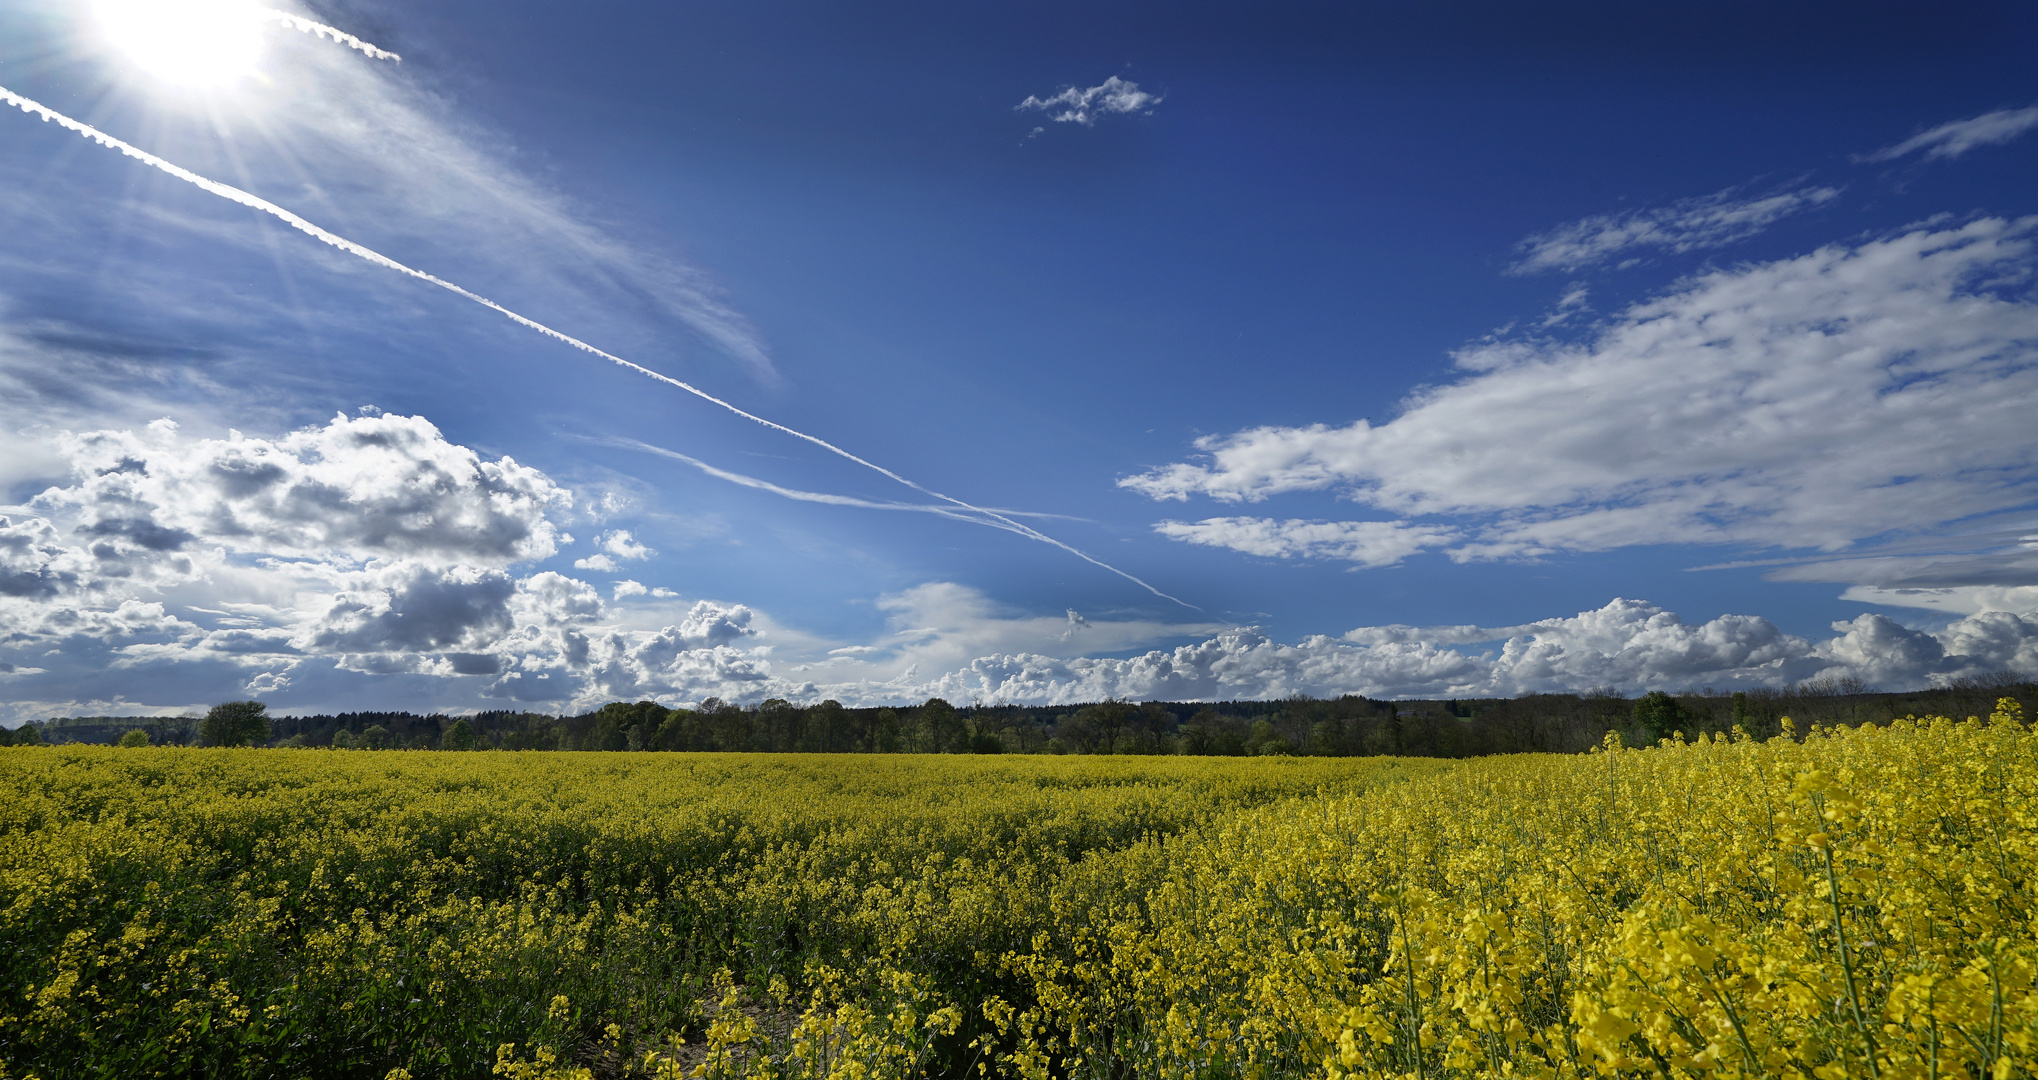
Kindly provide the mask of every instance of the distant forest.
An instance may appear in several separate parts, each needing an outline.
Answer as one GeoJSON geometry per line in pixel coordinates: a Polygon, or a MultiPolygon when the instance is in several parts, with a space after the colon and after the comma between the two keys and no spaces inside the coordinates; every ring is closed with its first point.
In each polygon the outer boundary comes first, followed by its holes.
{"type": "MultiPolygon", "coordinates": [[[[1495,699],[1385,701],[1356,696],[1200,703],[1110,701],[1068,706],[953,705],[941,699],[899,708],[847,708],[832,700],[802,707],[777,698],[745,707],[710,699],[693,708],[667,708],[650,701],[617,702],[578,716],[495,710],[462,716],[385,712],[269,717],[267,746],[352,749],[638,751],[732,751],[794,753],[1017,753],[1465,757],[1516,752],[1579,752],[1599,744],[1610,730],[1637,746],[1681,732],[1687,737],[1741,728],[1758,737],[1776,736],[1786,715],[1797,727],[1881,723],[1908,715],[1987,716],[2000,696],[2017,698],[2030,717],[2038,703],[2038,685],[2004,672],[1932,690],[1885,694],[1851,681],[1815,681],[1779,691],[1652,693],[1633,699],[1611,691],[1495,699]]],[[[200,745],[201,717],[65,717],[0,733],[6,743],[115,743],[137,729],[154,745],[200,745]]]]}

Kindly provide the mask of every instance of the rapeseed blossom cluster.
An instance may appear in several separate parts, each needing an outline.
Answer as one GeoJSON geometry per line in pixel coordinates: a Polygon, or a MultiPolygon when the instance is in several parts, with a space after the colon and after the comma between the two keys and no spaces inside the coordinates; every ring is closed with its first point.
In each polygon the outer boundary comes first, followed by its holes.
{"type": "Polygon", "coordinates": [[[1427,767],[1360,761],[528,752],[464,754],[72,746],[0,749],[0,1077],[380,1077],[396,1069],[413,1078],[671,1073],[734,1076],[769,1067],[826,1075],[906,1076],[945,1066],[986,1024],[979,1002],[1024,999],[1024,985],[999,964],[1047,923],[1051,890],[1111,854],[1286,798],[1355,789],[1427,767]]]}
{"type": "Polygon", "coordinates": [[[1070,946],[1014,958],[1036,981],[1034,1060],[1058,1059],[1071,1076],[1570,1077],[2029,1078],[2038,1059],[2038,904],[2038,740],[2006,698],[1988,721],[1916,720],[1767,740],[1728,736],[1631,751],[1613,739],[1593,756],[1488,758],[1446,773],[1353,795],[1282,803],[1207,833],[1167,840],[1164,880],[1108,921],[1079,927],[1070,946]]]}

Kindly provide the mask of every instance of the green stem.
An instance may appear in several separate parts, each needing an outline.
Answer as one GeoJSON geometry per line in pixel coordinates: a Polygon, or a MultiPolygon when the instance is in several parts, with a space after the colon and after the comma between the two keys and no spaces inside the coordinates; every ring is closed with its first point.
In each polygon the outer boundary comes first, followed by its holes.
{"type": "Polygon", "coordinates": [[[1420,1016],[1414,969],[1414,960],[1407,927],[1406,902],[1396,905],[1403,945],[1403,955],[1406,972],[1406,988],[1408,1001],[1410,1042],[1413,1062],[1418,1080],[1426,1080],[1420,1042],[1420,1016]]]}
{"type": "Polygon", "coordinates": [[[1992,1061],[1983,1063],[1985,1067],[2002,1057],[2004,1037],[2003,1030],[2003,1011],[2002,988],[2000,977],[2000,948],[1991,956],[1990,969],[1992,989],[1991,1027],[1992,1061]]]}
{"type": "Polygon", "coordinates": [[[1708,976],[1708,980],[1718,1002],[1730,1021],[1744,1055],[1744,1059],[1751,1073],[1759,1075],[1761,1064],[1747,1036],[1742,1020],[1715,979],[1708,976]]]}
{"type": "Polygon", "coordinates": [[[1835,928],[1839,955],[1849,1002],[1857,1028],[1865,1044],[1865,1056],[1871,1078],[1879,1080],[1875,1041],[1865,1021],[1855,983],[1844,928],[1844,921],[1831,852],[1831,840],[1822,850],[1831,901],[1835,912],[1835,928]]]}

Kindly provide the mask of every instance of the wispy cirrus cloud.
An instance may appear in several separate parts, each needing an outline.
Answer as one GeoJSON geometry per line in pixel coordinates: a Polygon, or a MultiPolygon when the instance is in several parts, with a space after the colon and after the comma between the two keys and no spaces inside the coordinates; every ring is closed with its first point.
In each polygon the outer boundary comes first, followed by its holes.
{"type": "Polygon", "coordinates": [[[1865,162],[1884,162],[1921,152],[1926,160],[1956,158],[1978,147],[2003,144],[2015,140],[2038,125],[2038,105],[2017,109],[2001,109],[1970,118],[1949,122],[1927,130],[1899,143],[1855,160],[1865,162]]]}
{"type": "Polygon", "coordinates": [[[1043,97],[1031,95],[1015,107],[1015,111],[1039,110],[1052,112],[1052,120],[1056,122],[1071,122],[1092,127],[1099,116],[1145,112],[1164,100],[1161,96],[1141,90],[1138,83],[1111,76],[1102,83],[1088,88],[1066,87],[1054,95],[1043,97]]]}
{"type": "Polygon", "coordinates": [[[1706,196],[1686,199],[1661,207],[1588,217],[1527,238],[1517,246],[1523,256],[1507,269],[1510,274],[1522,275],[1553,271],[1573,272],[1597,265],[1638,249],[1652,248],[1678,253],[1730,245],[1757,235],[1776,221],[1829,202],[1841,193],[1831,186],[1810,186],[1747,198],[1740,188],[1731,188],[1706,196]]]}
{"type": "MultiPolygon", "coordinates": [[[[706,273],[606,227],[590,209],[520,167],[509,143],[393,64],[365,62],[352,49],[393,59],[393,55],[291,12],[250,9],[250,14],[310,32],[305,37],[278,30],[263,36],[262,94],[221,96],[198,119],[164,98],[147,115],[109,106],[105,123],[114,134],[147,131],[146,146],[203,175],[230,175],[254,194],[344,224],[363,245],[394,244],[421,264],[483,280],[514,306],[530,305],[551,316],[571,313],[578,327],[633,346],[654,341],[669,347],[675,329],[733,360],[760,382],[780,380],[762,336],[706,273]],[[350,49],[338,49],[309,35],[335,38],[350,49]]],[[[264,228],[245,223],[220,229],[216,239],[258,249],[268,246],[264,228]]]]}

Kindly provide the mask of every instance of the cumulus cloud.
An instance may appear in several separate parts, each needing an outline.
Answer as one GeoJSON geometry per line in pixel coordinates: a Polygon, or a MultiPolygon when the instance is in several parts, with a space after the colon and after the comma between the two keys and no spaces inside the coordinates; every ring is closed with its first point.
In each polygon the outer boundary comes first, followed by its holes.
{"type": "Polygon", "coordinates": [[[157,425],[148,432],[104,431],[66,437],[61,446],[73,469],[74,483],[49,489],[31,500],[30,508],[68,521],[77,535],[97,538],[98,556],[157,558],[186,549],[198,541],[277,556],[320,558],[340,552],[356,558],[400,558],[439,564],[462,562],[498,565],[549,557],[559,535],[550,514],[571,506],[571,496],[540,473],[506,457],[492,462],[450,443],[423,417],[339,417],[322,427],[304,429],[274,440],[242,438],[178,440],[174,425],[157,425]]]}
{"type": "Polygon", "coordinates": [[[1869,614],[1832,626],[1836,636],[1819,642],[1791,635],[1758,616],[1725,615],[1691,626],[1676,614],[1644,601],[1617,599],[1600,609],[1513,627],[1364,627],[1337,639],[1319,636],[1284,645],[1251,628],[1229,631],[1196,643],[1128,658],[1063,658],[1033,652],[984,656],[916,685],[914,690],[964,700],[1067,704],[1108,698],[1185,700],[1270,699],[1293,695],[1399,697],[1487,697],[1614,688],[1633,694],[1651,689],[1783,687],[1816,678],[1853,677],[1888,688],[1924,686],[1999,670],[2038,676],[2038,619],[2002,612],[1971,616],[1937,634],[1906,628],[1883,615],[1869,614]],[[1488,645],[1476,654],[1453,645],[1488,645]]]}
{"type": "Polygon", "coordinates": [[[1386,521],[1335,522],[1237,517],[1217,517],[1195,522],[1163,521],[1154,526],[1156,532],[1171,538],[1201,545],[1226,548],[1260,556],[1284,558],[1301,557],[1349,561],[1364,567],[1386,567],[1424,550],[1449,544],[1459,537],[1453,528],[1386,521]]]}
{"type": "Polygon", "coordinates": [[[1037,110],[1053,112],[1052,120],[1093,126],[1098,116],[1148,112],[1164,98],[1141,90],[1137,83],[1112,76],[1099,85],[1087,88],[1066,87],[1050,97],[1030,95],[1016,107],[1016,111],[1037,110]]]}
{"type": "Polygon", "coordinates": [[[569,707],[587,707],[610,699],[648,696],[685,702],[717,696],[726,700],[753,700],[766,696],[811,697],[812,684],[789,682],[775,675],[769,660],[770,646],[751,644],[764,632],[754,625],[755,613],[748,607],[703,600],[695,603],[679,623],[654,630],[637,630],[616,626],[585,626],[559,634],[553,648],[534,637],[525,643],[515,665],[491,690],[501,696],[552,700],[563,698],[569,707]]]}
{"type": "Polygon", "coordinates": [[[1987,219],[1701,275],[1612,317],[1585,341],[1497,340],[1456,353],[1457,380],[1413,395],[1387,423],[1256,428],[1197,440],[1204,457],[1124,478],[1120,485],[1155,499],[1256,502],[1287,492],[1331,489],[1361,504],[1409,518],[1447,517],[1461,535],[1449,554],[1464,561],[1664,543],[1730,543],[1835,551],[1895,531],[1915,531],[2029,504],[2038,461],[2026,403],[2038,399],[2038,306],[2029,295],[2034,221],[1987,219]]]}
{"type": "Polygon", "coordinates": [[[1797,681],[1829,665],[1810,659],[1812,646],[1758,618],[1726,616],[1692,628],[1673,614],[1641,601],[1616,600],[1599,610],[1517,627],[1359,628],[1339,639],[1317,636],[1286,646],[1255,630],[1234,630],[1202,642],[1132,658],[1055,661],[1039,656],[983,657],[943,682],[1002,700],[1082,701],[1109,697],[1189,699],[1274,698],[1300,693],[1323,696],[1353,693],[1377,697],[1438,696],[1502,696],[1614,686],[1634,687],[1697,684],[1777,685],[1797,681]],[[1500,648],[1473,656],[1450,645],[1495,644],[1500,648]]]}
{"type": "Polygon", "coordinates": [[[1483,666],[1460,653],[1423,644],[1365,648],[1343,645],[1327,637],[1311,637],[1296,645],[1282,645],[1255,630],[1234,630],[1195,644],[1125,659],[1059,658],[1039,653],[983,656],[918,688],[952,699],[1018,703],[1072,703],[1117,698],[1140,700],[1203,700],[1277,698],[1296,694],[1367,693],[1379,695],[1390,686],[1405,694],[1446,693],[1478,682],[1483,666]]]}
{"type": "Polygon", "coordinates": [[[1837,188],[1816,186],[1745,198],[1740,188],[1729,188],[1711,195],[1682,200],[1663,207],[1588,217],[1524,239],[1517,247],[1523,256],[1507,270],[1513,274],[1530,274],[1548,271],[1575,271],[1606,262],[1623,253],[1643,248],[1654,248],[1679,253],[1725,246],[1756,236],[1778,220],[1824,204],[1840,195],[1837,188]]]}
{"type": "Polygon", "coordinates": [[[0,596],[36,599],[50,597],[76,586],[82,565],[66,558],[68,551],[60,542],[57,531],[48,520],[34,518],[18,521],[0,515],[0,596]]]}
{"type": "Polygon", "coordinates": [[[2014,140],[2038,125],[2038,104],[2026,108],[1997,110],[1971,118],[1949,122],[1930,129],[1901,142],[1856,160],[1872,162],[1890,161],[1920,151],[1927,160],[1956,158],[1977,147],[2003,144],[2014,140]]]}
{"type": "Polygon", "coordinates": [[[412,562],[374,568],[355,577],[344,590],[335,594],[328,609],[303,628],[295,643],[308,651],[331,653],[432,653],[448,651],[481,651],[513,626],[510,602],[517,588],[512,578],[501,570],[466,566],[435,570],[412,562]]]}
{"type": "MultiPolygon", "coordinates": [[[[507,698],[574,708],[622,692],[733,696],[772,679],[750,608],[702,600],[673,627],[627,626],[588,582],[532,566],[554,555],[573,497],[541,472],[506,458],[491,461],[450,441],[419,416],[343,417],[277,438],[188,439],[167,421],[135,431],[98,431],[60,440],[71,478],[0,514],[0,650],[17,712],[63,701],[120,699],[121,688],[194,702],[255,693],[348,706],[371,684],[347,679],[406,679],[410,693],[429,702],[462,678],[466,701],[507,698]]],[[[600,538],[604,557],[645,558],[652,553],[623,529],[600,538]]],[[[614,587],[617,598],[676,595],[628,580],[614,587]]]]}
{"type": "Polygon", "coordinates": [[[656,555],[655,551],[635,541],[629,530],[614,530],[603,533],[596,541],[600,549],[596,554],[574,560],[573,566],[578,569],[609,573],[618,572],[621,568],[620,560],[644,560],[656,555]]]}
{"type": "Polygon", "coordinates": [[[601,535],[597,542],[603,551],[619,558],[631,560],[644,560],[656,555],[655,551],[635,541],[629,530],[612,530],[601,535]]]}

